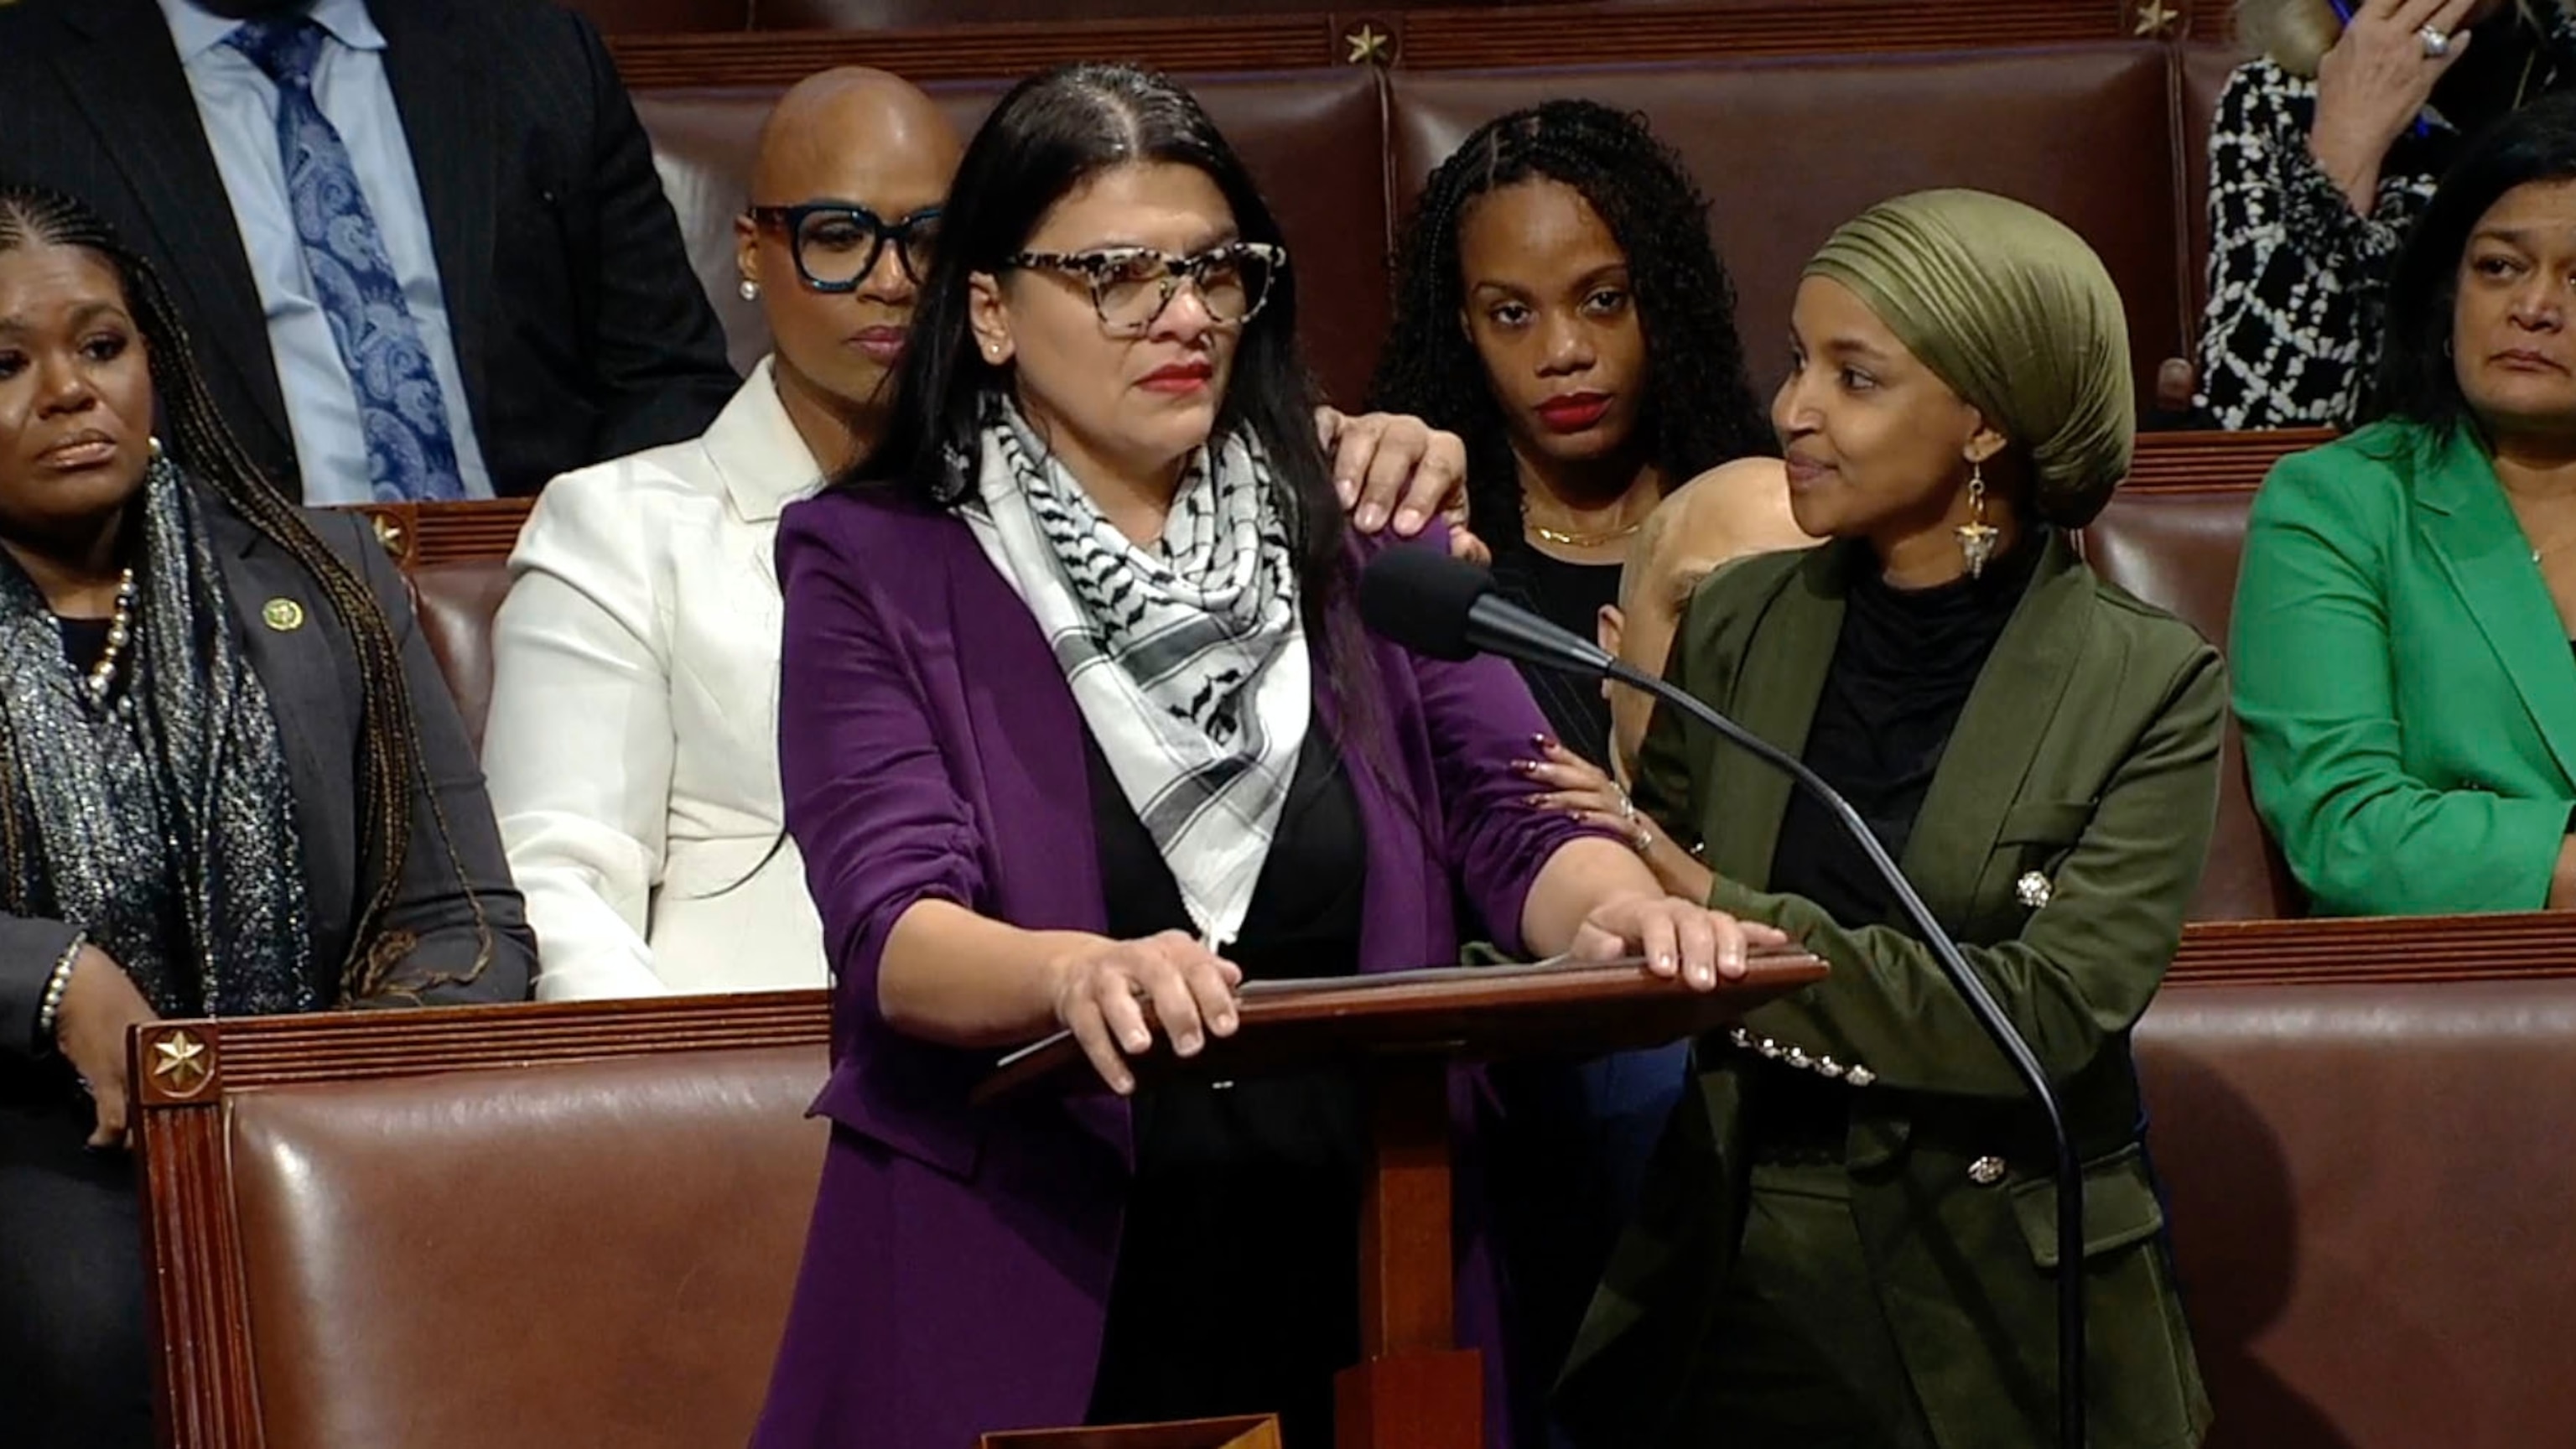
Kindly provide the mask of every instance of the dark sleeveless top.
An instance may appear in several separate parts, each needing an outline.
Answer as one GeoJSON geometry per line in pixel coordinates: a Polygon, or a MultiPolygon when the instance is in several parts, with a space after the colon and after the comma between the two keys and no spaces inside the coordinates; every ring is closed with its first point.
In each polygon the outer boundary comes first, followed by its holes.
{"type": "MultiPolygon", "coordinates": [[[[1332,1443],[1332,1374],[1358,1361],[1357,1223],[1368,1144],[1365,1098],[1354,1076],[1329,1070],[1225,1085],[1177,1083],[1140,1092],[1134,1106],[1137,1171],[1128,1202],[1089,1421],[1114,1423],[1279,1412],[1290,1449],[1324,1449],[1332,1443]]],[[[1305,740],[1281,820],[1238,939],[1225,953],[1251,979],[1356,973],[1365,875],[1365,839],[1352,786],[1334,744],[1317,728],[1305,740]]],[[[1094,743],[1086,743],[1110,936],[1126,940],[1192,926],[1171,873],[1094,743]]]]}
{"type": "MultiPolygon", "coordinates": [[[[1595,639],[1599,609],[1617,602],[1620,565],[1567,562],[1553,557],[1522,541],[1507,548],[1498,546],[1492,570],[1497,592],[1585,640],[1595,639]]],[[[1608,766],[1610,720],[1608,704],[1597,681],[1582,679],[1562,671],[1524,665],[1519,669],[1551,731],[1565,747],[1598,765],[1608,766]]]]}

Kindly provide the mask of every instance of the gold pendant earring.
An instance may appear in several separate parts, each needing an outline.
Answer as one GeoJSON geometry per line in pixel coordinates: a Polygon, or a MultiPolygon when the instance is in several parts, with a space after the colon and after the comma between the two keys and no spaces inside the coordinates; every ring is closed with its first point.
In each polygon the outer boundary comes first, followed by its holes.
{"type": "Polygon", "coordinates": [[[1955,528],[1968,575],[1972,580],[1980,577],[1995,547],[2000,532],[1986,521],[1986,487],[1983,481],[1981,463],[1972,461],[1972,474],[1968,487],[1972,520],[1955,528]]]}

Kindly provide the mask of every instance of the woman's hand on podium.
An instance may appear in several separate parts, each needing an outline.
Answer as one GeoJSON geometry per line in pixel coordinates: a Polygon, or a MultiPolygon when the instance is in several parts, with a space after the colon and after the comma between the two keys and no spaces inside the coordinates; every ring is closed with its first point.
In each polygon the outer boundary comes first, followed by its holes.
{"type": "Polygon", "coordinates": [[[1580,960],[1606,961],[1641,954],[1654,974],[1679,978],[1695,990],[1712,990],[1720,980],[1738,980],[1746,974],[1748,949],[1784,945],[1788,937],[1775,927],[1738,918],[1676,897],[1638,893],[1615,896],[1594,907],[1583,919],[1571,951],[1580,960]]]}
{"type": "Polygon", "coordinates": [[[1185,933],[1169,931],[1141,940],[1100,940],[1069,952],[1054,963],[1054,1005],[1058,1022],[1072,1033],[1105,1083],[1122,1096],[1135,1090],[1135,1078],[1125,1059],[1151,1050],[1157,1023],[1179,1057],[1191,1057],[1203,1048],[1207,1036],[1230,1036],[1238,1025],[1235,990],[1242,980],[1241,969],[1185,933]],[[1152,1003],[1150,1020],[1143,1005],[1152,1003]]]}

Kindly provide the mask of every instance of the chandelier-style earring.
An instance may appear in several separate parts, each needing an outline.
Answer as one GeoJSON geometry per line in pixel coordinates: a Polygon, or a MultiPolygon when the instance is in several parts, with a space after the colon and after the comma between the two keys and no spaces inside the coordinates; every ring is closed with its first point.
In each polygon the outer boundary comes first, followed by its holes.
{"type": "Polygon", "coordinates": [[[1955,528],[1969,578],[1975,579],[1980,577],[1994,550],[2000,531],[1987,522],[1986,493],[1981,463],[1972,461],[1972,474],[1968,487],[1971,516],[1970,521],[1955,528]]]}
{"type": "Polygon", "coordinates": [[[739,284],[738,293],[744,301],[757,301],[761,294],[760,285],[755,281],[745,277],[739,284]]]}

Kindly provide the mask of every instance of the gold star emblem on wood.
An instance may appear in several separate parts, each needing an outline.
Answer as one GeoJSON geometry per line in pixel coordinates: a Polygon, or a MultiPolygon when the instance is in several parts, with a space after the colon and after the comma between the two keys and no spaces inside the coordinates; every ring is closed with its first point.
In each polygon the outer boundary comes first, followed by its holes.
{"type": "Polygon", "coordinates": [[[172,1096],[191,1096],[206,1084],[213,1071],[206,1044],[187,1030],[172,1030],[153,1042],[150,1071],[155,1083],[172,1096]]]}
{"type": "Polygon", "coordinates": [[[2140,37],[2160,37],[2167,33],[2181,17],[2181,12],[2164,4],[2162,0],[2143,0],[2135,10],[2133,35],[2140,37]]]}
{"type": "Polygon", "coordinates": [[[369,517],[375,537],[388,554],[398,561],[406,560],[409,552],[410,542],[401,523],[393,516],[383,513],[374,513],[369,517]]]}
{"type": "Polygon", "coordinates": [[[1344,35],[1347,47],[1346,63],[1354,65],[1368,64],[1385,65],[1390,62],[1393,38],[1389,33],[1379,30],[1372,24],[1364,23],[1344,35]]]}

